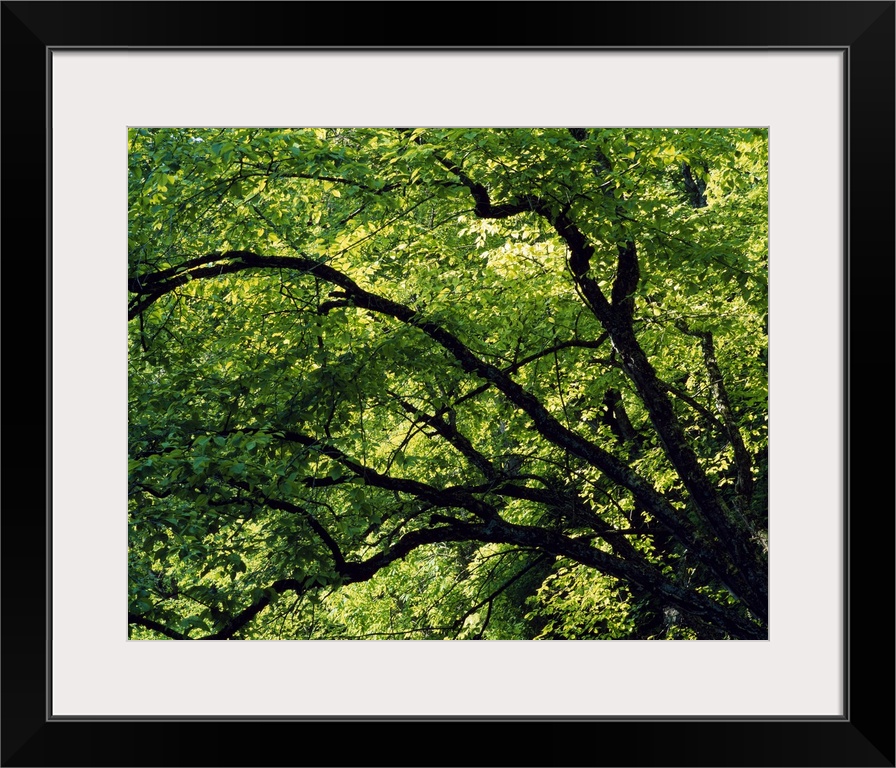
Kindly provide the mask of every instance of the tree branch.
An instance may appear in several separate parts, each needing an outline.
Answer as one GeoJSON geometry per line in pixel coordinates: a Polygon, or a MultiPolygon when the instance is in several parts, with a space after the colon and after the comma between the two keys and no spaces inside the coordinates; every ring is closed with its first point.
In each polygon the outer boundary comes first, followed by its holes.
{"type": "Polygon", "coordinates": [[[745,513],[751,499],[753,491],[752,462],[743,440],[731,407],[723,376],[716,357],[713,337],[711,332],[692,331],[683,321],[678,321],[676,325],[682,333],[699,339],[707,372],[710,380],[710,388],[715,406],[721,417],[724,431],[733,450],[737,475],[736,489],[742,505],[741,511],[745,513]]]}

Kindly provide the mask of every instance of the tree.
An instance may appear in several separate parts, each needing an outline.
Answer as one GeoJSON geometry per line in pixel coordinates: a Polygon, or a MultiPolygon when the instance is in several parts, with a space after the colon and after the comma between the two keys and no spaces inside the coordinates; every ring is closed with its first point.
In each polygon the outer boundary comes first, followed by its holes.
{"type": "Polygon", "coordinates": [[[767,638],[767,132],[753,129],[394,129],[131,129],[129,136],[129,632],[133,638],[658,638],[767,638]]]}

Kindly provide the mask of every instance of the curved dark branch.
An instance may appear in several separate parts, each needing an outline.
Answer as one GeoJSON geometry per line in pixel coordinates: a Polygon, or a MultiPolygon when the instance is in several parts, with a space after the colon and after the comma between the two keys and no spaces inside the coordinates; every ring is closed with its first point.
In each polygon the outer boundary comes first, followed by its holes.
{"type": "MultiPolygon", "coordinates": [[[[608,334],[602,333],[597,340],[582,340],[574,339],[552,345],[525,357],[501,369],[503,373],[510,374],[515,372],[530,363],[565,349],[574,348],[599,349],[609,339],[608,334]]],[[[473,398],[486,391],[493,386],[489,381],[459,397],[455,402],[457,404],[473,398]]]]}
{"type": "Polygon", "coordinates": [[[640,276],[636,248],[633,241],[628,241],[623,245],[618,246],[618,256],[616,276],[611,291],[612,306],[619,313],[623,314],[630,322],[633,316],[634,308],[634,293],[637,287],[640,276]]]}
{"type": "Polygon", "coordinates": [[[722,628],[737,639],[762,639],[766,637],[766,629],[730,611],[701,594],[681,586],[668,579],[659,569],[642,561],[625,560],[592,547],[587,539],[575,539],[547,529],[512,524],[502,520],[495,520],[484,524],[472,524],[456,522],[440,530],[454,533],[459,539],[508,544],[535,549],[554,555],[566,557],[606,574],[621,579],[652,594],[657,594],[698,620],[722,628]]]}
{"type": "Polygon", "coordinates": [[[736,489],[741,502],[742,511],[746,511],[753,493],[752,461],[744,443],[732,409],[722,373],[716,356],[712,332],[692,331],[683,321],[679,321],[676,325],[682,333],[699,339],[706,369],[708,374],[714,404],[721,417],[724,430],[733,451],[737,475],[736,489]]]}
{"type": "Polygon", "coordinates": [[[483,520],[493,519],[497,514],[497,510],[492,506],[476,498],[466,487],[456,486],[440,489],[422,482],[383,474],[352,459],[339,449],[310,436],[291,430],[277,430],[257,428],[227,430],[219,434],[244,433],[248,434],[259,433],[273,434],[281,439],[301,445],[340,464],[362,480],[365,485],[408,494],[439,507],[456,507],[465,509],[483,520]]]}
{"type": "MultiPolygon", "coordinates": [[[[345,557],[339,545],[322,524],[306,509],[290,502],[284,500],[263,496],[264,503],[271,508],[297,515],[304,519],[321,540],[329,551],[338,571],[346,564],[345,557]]],[[[248,485],[240,482],[236,485],[249,489],[248,485]]]]}
{"type": "Polygon", "coordinates": [[[447,407],[435,415],[431,415],[409,403],[394,393],[390,393],[404,410],[415,417],[418,421],[430,427],[445,439],[489,480],[495,479],[497,472],[491,461],[481,453],[475,449],[470,440],[458,430],[453,418],[453,410],[447,407]]]}
{"type": "Polygon", "coordinates": [[[283,579],[275,582],[266,590],[263,595],[250,605],[227,621],[222,629],[214,633],[198,639],[205,640],[229,640],[272,602],[271,591],[281,594],[291,591],[300,594],[304,593],[308,589],[306,580],[301,581],[294,579],[283,579]]]}

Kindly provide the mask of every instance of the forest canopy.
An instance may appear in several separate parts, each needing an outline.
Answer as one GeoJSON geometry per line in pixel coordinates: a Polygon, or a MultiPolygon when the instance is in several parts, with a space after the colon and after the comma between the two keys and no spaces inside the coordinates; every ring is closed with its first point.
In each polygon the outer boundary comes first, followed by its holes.
{"type": "Polygon", "coordinates": [[[766,129],[432,128],[131,128],[128,133],[129,637],[139,639],[767,639],[768,138],[766,129]]]}

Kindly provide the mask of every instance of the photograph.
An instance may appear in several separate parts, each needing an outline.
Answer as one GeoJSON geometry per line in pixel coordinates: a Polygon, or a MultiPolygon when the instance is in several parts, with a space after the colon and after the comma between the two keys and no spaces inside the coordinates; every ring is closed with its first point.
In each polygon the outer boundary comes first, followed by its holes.
{"type": "Polygon", "coordinates": [[[3,520],[2,766],[488,765],[894,767],[894,656],[887,642],[894,600],[892,449],[880,448],[880,423],[892,423],[896,4],[891,0],[662,3],[607,2],[498,4],[148,3],[2,0],[6,289],[42,286],[37,303],[7,302],[7,503],[3,520]],[[10,417],[38,412],[24,429],[10,417]]]}
{"type": "Polygon", "coordinates": [[[129,128],[128,139],[128,638],[139,639],[377,640],[760,640],[768,638],[768,129],[759,128],[129,128]]]}

